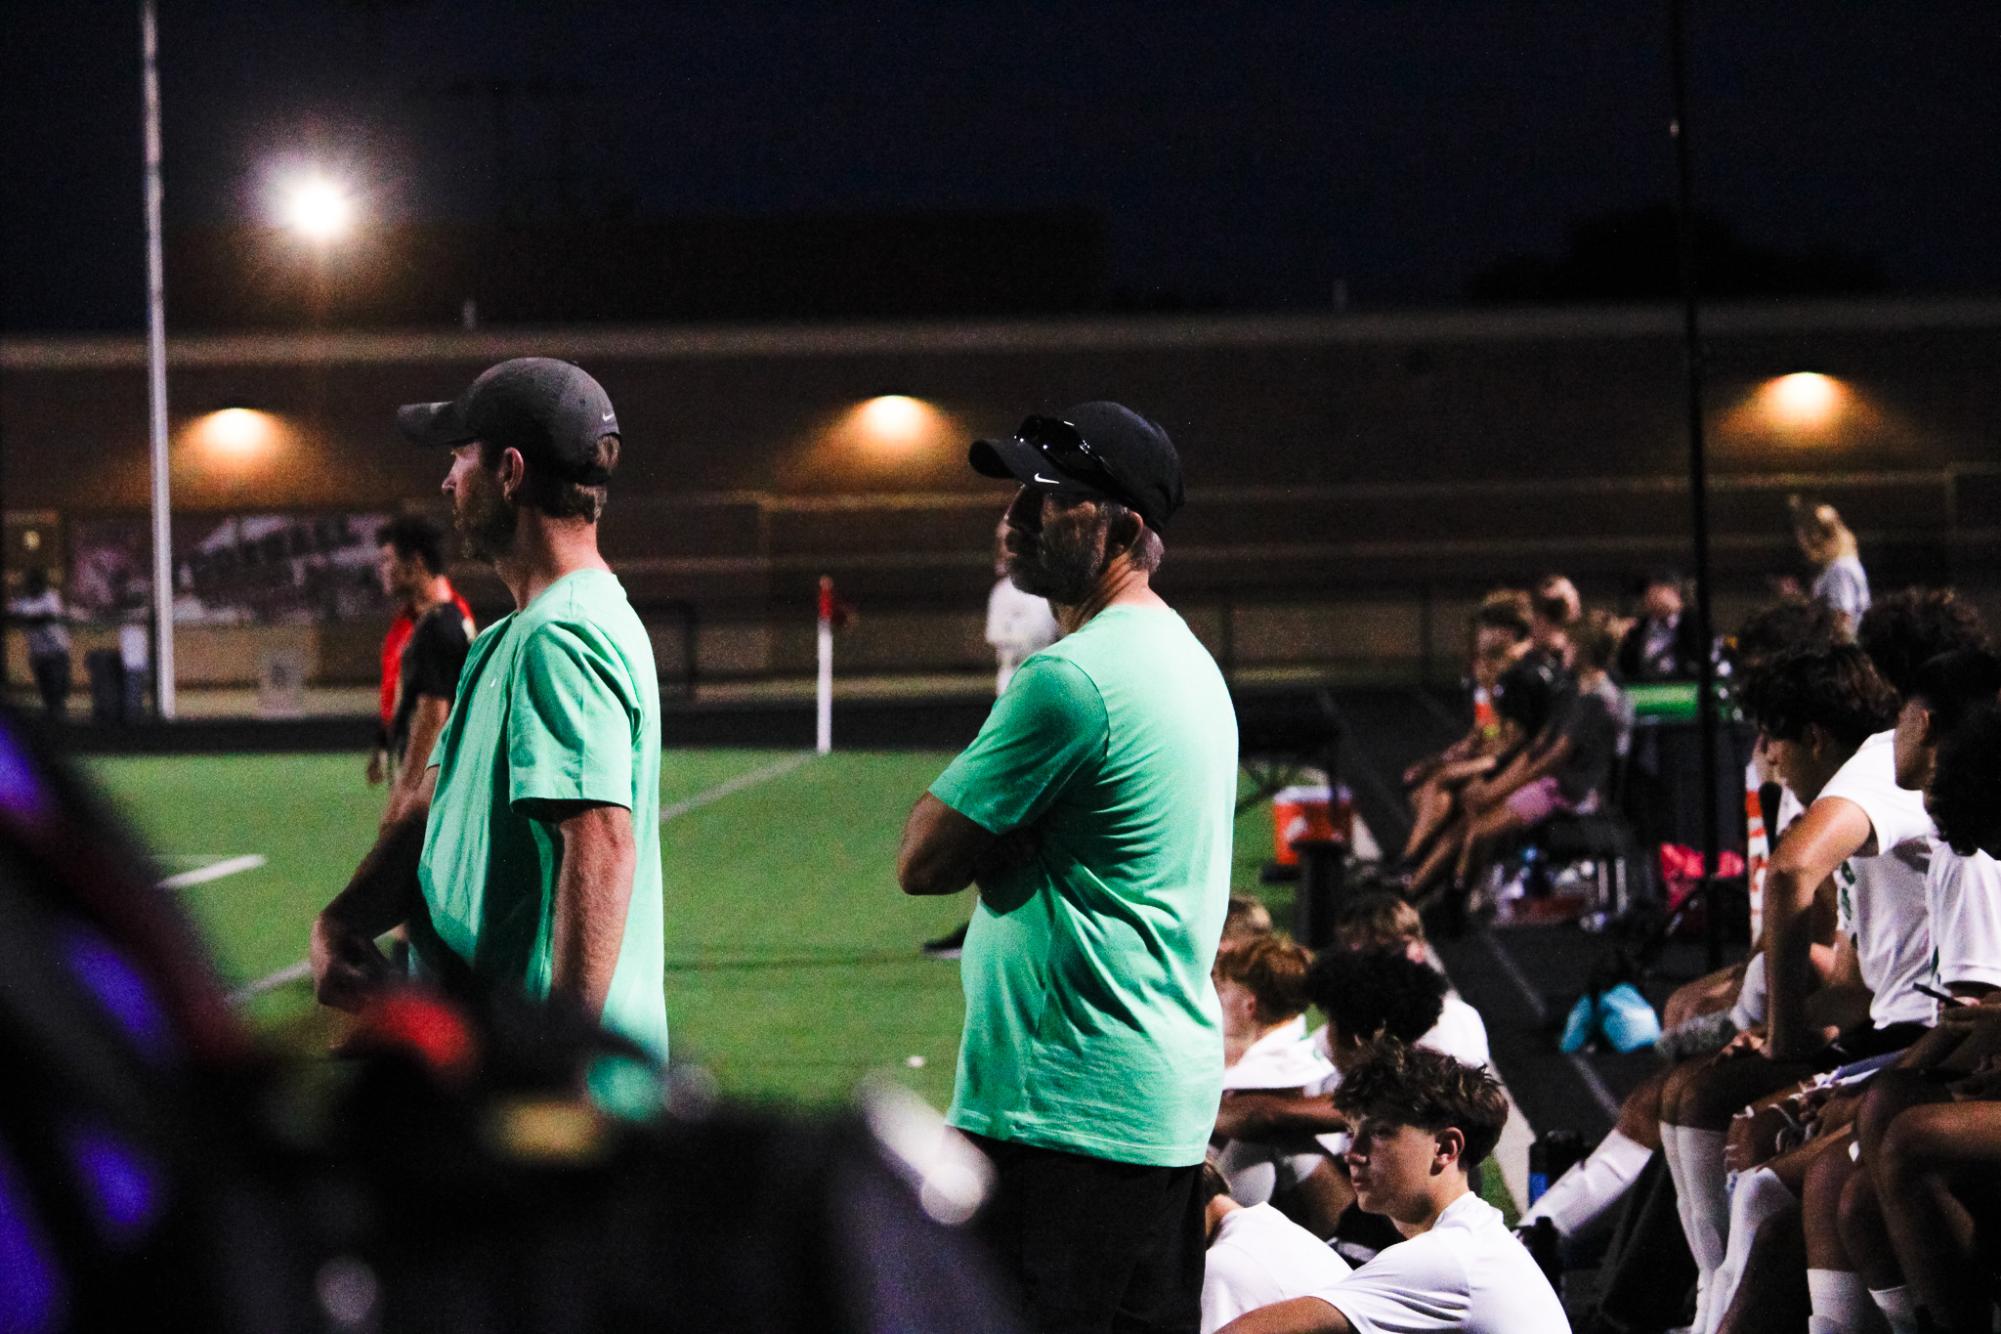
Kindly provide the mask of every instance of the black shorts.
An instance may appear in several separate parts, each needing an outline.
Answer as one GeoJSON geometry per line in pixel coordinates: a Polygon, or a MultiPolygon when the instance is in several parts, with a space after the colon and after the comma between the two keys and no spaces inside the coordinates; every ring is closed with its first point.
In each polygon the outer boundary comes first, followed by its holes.
{"type": "Polygon", "coordinates": [[[1849,1063],[1903,1050],[1923,1037],[1929,1030],[1929,1026],[1918,1022],[1902,1022],[1878,1028],[1865,1023],[1856,1025],[1842,1032],[1823,1052],[1821,1069],[1832,1069],[1849,1063]]]}
{"type": "Polygon", "coordinates": [[[995,1195],[980,1228],[1017,1293],[1029,1327],[1043,1334],[1124,1331],[1192,1334],[1199,1329],[1206,1240],[1199,1166],[1163,1167],[1130,1164],[973,1135],[968,1137],[993,1161],[997,1174],[995,1195]]]}

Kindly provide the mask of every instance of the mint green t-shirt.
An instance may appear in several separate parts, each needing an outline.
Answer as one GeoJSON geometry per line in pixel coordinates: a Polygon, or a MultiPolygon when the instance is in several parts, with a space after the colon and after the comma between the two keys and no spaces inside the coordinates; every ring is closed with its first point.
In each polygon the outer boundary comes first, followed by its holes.
{"type": "Polygon", "coordinates": [[[1218,1111],[1223,1065],[1220,1014],[1210,975],[1228,899],[1238,752],[1235,711],[1216,665],[1179,616],[1164,608],[1114,606],[1022,664],[976,739],[930,788],[933,796],[993,833],[1033,826],[1041,835],[1037,856],[981,891],[962,954],[966,1019],[949,1122],[971,1133],[1140,1165],[1183,1166],[1201,1162],[1218,1111]]]}
{"type": "Polygon", "coordinates": [[[657,675],[649,638],[615,576],[588,569],[560,578],[521,610],[493,623],[471,644],[451,714],[432,755],[439,772],[418,875],[438,938],[476,974],[547,997],[552,979],[552,928],[562,840],[543,803],[588,802],[621,806],[631,812],[636,866],[620,952],[602,1022],[664,1060],[667,1052],[658,802],[661,730],[657,675]]]}

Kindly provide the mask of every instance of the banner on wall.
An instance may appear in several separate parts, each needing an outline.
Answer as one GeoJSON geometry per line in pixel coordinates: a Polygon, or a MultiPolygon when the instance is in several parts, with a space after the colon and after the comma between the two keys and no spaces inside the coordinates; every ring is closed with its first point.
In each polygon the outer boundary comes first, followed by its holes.
{"type": "MultiPolygon", "coordinates": [[[[390,517],[383,513],[238,514],[176,524],[173,558],[176,623],[194,625],[317,623],[380,617],[385,604],[376,576],[376,531],[390,517]]],[[[150,527],[142,516],[76,520],[70,526],[70,573],[66,593],[72,615],[85,620],[112,622],[146,617],[151,604],[150,527]]]]}

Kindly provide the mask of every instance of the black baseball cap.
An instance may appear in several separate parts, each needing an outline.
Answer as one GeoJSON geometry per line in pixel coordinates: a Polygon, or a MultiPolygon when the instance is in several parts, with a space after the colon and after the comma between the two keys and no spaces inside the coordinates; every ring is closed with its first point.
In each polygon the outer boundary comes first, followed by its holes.
{"type": "Polygon", "coordinates": [[[552,358],[526,357],[508,360],[486,369],[459,398],[446,402],[405,404],[396,411],[397,428],[406,439],[423,446],[455,446],[477,440],[517,450],[533,465],[575,483],[593,486],[607,483],[611,474],[596,463],[599,437],[621,433],[608,395],[592,375],[572,363],[552,358]]]}
{"type": "Polygon", "coordinates": [[[1014,479],[1027,486],[1112,500],[1132,508],[1154,531],[1162,531],[1183,502],[1184,490],[1179,456],[1162,426],[1115,402],[1097,401],[1074,405],[1059,417],[1029,416],[1010,438],[974,441],[968,452],[969,464],[983,476],[1014,479]]]}

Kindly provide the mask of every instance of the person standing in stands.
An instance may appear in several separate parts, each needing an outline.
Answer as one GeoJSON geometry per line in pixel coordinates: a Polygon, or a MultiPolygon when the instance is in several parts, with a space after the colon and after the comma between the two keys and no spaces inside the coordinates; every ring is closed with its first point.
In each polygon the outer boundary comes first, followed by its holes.
{"type": "Polygon", "coordinates": [[[1055,417],[1029,416],[1008,439],[975,442],[968,457],[976,472],[1021,483],[1005,519],[1009,578],[1053,604],[1066,637],[1024,662],[977,737],[917,801],[904,828],[896,873],[904,893],[930,895],[979,890],[961,964],[967,1016],[948,1121],[975,1140],[998,1170],[989,1236],[1034,1328],[1044,1331],[1195,1330],[1199,1320],[1205,1233],[1200,1171],[1222,1089],[1223,1043],[1219,1004],[1210,975],[1228,903],[1238,747],[1235,713],[1219,669],[1179,615],[1150,587],[1164,551],[1160,535],[1184,498],[1179,456],[1161,426],[1114,402],[1088,402],[1055,417]]]}
{"type": "Polygon", "coordinates": [[[71,641],[64,604],[60,594],[52,587],[44,570],[36,567],[24,571],[21,594],[8,603],[8,614],[25,628],[30,668],[47,718],[56,722],[65,717],[71,682],[71,641]]]}
{"type": "Polygon", "coordinates": [[[1860,560],[1857,540],[1832,504],[1810,503],[1796,495],[1788,499],[1794,534],[1801,552],[1818,570],[1809,591],[1811,598],[1823,602],[1846,619],[1847,626],[1853,631],[1872,603],[1868,578],[1860,560]]]}
{"type": "Polygon", "coordinates": [[[470,610],[445,576],[441,532],[421,516],[404,515],[378,528],[377,572],[385,593],[397,602],[398,612],[384,641],[384,726],[367,775],[372,786],[387,777],[390,787],[382,824],[392,823],[416,797],[431,751],[447,719],[475,627],[470,610]]]}
{"type": "MultiPolygon", "coordinates": [[[[391,599],[397,609],[382,642],[380,660],[379,726],[364,776],[371,787],[394,781],[405,748],[396,745],[395,724],[401,705],[399,690],[403,676],[404,652],[422,615],[443,603],[449,603],[462,619],[468,643],[475,627],[470,607],[446,577],[442,535],[436,527],[421,516],[403,515],[384,523],[376,532],[378,579],[385,595],[391,599]]],[[[388,807],[393,811],[399,805],[393,785],[388,807]]]]}
{"type": "Polygon", "coordinates": [[[1668,570],[1649,574],[1641,592],[1640,614],[1620,641],[1614,671],[1621,683],[1695,680],[1706,652],[1695,617],[1686,613],[1680,576],[1668,570]]]}

